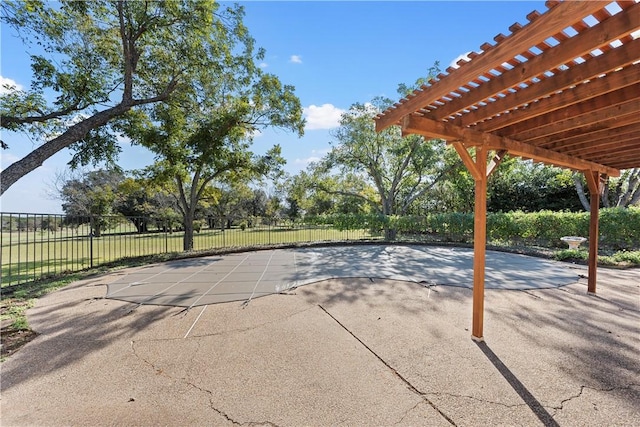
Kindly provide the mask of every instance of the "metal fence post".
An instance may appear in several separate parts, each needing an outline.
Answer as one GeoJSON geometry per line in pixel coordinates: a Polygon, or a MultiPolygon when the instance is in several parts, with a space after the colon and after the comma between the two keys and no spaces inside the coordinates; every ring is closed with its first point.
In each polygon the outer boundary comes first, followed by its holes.
{"type": "Polygon", "coordinates": [[[90,245],[90,268],[93,268],[93,242],[94,218],[92,215],[90,218],[90,230],[89,234],[90,240],[89,239],[90,245]]]}
{"type": "Polygon", "coordinates": [[[165,219],[164,224],[165,245],[165,253],[168,253],[168,220],[165,219]]]}

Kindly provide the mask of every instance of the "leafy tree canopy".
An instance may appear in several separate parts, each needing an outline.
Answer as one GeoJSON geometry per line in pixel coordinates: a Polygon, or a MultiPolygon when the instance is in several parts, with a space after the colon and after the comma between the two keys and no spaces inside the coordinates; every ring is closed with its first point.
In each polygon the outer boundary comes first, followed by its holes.
{"type": "Polygon", "coordinates": [[[444,149],[444,142],[435,140],[428,143],[421,137],[416,135],[403,137],[399,128],[391,127],[381,132],[376,133],[373,118],[389,104],[389,99],[377,98],[370,103],[364,104],[355,104],[342,116],[339,127],[333,134],[335,141],[334,147],[323,160],[322,164],[327,172],[336,169],[343,175],[352,174],[359,177],[376,189],[377,196],[373,199],[361,192],[352,196],[365,197],[370,204],[377,205],[379,212],[386,215],[404,214],[414,201],[428,191],[444,175],[444,165],[441,160],[444,149]]]}
{"type": "MultiPolygon", "coordinates": [[[[260,59],[264,52],[254,50],[254,42],[243,23],[243,9],[238,6],[224,8],[211,0],[177,1],[125,1],[111,2],[106,0],[49,2],[42,0],[4,1],[0,6],[2,22],[14,28],[30,51],[34,78],[29,89],[22,91],[14,90],[0,97],[0,126],[6,130],[27,132],[37,141],[43,141],[30,154],[1,172],[1,194],[20,178],[36,168],[55,153],[69,146],[75,153],[70,164],[75,166],[103,160],[114,161],[120,150],[116,138],[141,107],[169,100],[173,94],[198,90],[210,77],[226,72],[237,63],[255,67],[254,58],[260,59]]],[[[5,147],[12,141],[3,141],[5,147]]]]}
{"type": "Polygon", "coordinates": [[[191,250],[192,231],[191,227],[198,205],[210,184],[219,183],[245,182],[266,177],[277,178],[285,161],[282,157],[280,147],[276,145],[261,156],[256,156],[250,150],[254,135],[265,127],[277,127],[303,134],[304,126],[301,106],[292,86],[282,84],[276,76],[264,73],[255,63],[254,58],[247,57],[225,65],[222,72],[202,75],[196,87],[176,93],[168,102],[146,108],[145,114],[130,116],[127,126],[127,135],[136,143],[142,144],[156,154],[156,163],[147,170],[148,176],[159,182],[172,182],[180,210],[184,217],[185,231],[184,250],[191,250]]]}

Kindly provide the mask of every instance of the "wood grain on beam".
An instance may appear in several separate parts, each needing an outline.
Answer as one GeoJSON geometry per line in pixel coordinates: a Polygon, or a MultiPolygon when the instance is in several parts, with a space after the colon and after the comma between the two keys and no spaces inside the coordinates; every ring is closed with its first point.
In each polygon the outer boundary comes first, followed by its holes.
{"type": "MultiPolygon", "coordinates": [[[[610,72],[605,76],[600,78],[596,77],[603,73],[597,72],[588,78],[595,78],[587,83],[580,84],[572,88],[563,84],[539,83],[548,87],[542,92],[547,92],[544,97],[523,107],[519,108],[477,124],[474,129],[481,131],[494,131],[577,103],[582,102],[619,89],[628,87],[640,82],[640,64],[629,66],[618,72],[610,72]],[[556,93],[561,89],[562,93],[556,93]]],[[[483,112],[475,111],[452,121],[453,124],[464,126],[475,123],[480,118],[484,118],[492,113],[486,108],[483,112]]],[[[511,103],[513,108],[524,105],[523,99],[530,98],[526,92],[534,92],[533,87],[524,89],[517,94],[511,94],[515,101],[511,103]]],[[[502,104],[499,108],[502,113],[504,106],[508,111],[510,106],[500,100],[495,102],[502,104]]],[[[535,96],[543,95],[537,89],[535,96]]],[[[583,81],[582,76],[578,80],[583,81]]]]}
{"type": "Polygon", "coordinates": [[[396,108],[388,110],[381,116],[376,119],[376,130],[380,131],[399,122],[402,117],[412,113],[434,102],[443,95],[455,90],[498,65],[509,60],[558,32],[602,8],[602,4],[598,2],[562,2],[512,35],[506,40],[480,55],[473,60],[457,69],[443,79],[435,82],[414,97],[400,104],[396,108]]]}
{"type": "Polygon", "coordinates": [[[603,141],[580,148],[576,148],[569,150],[562,150],[563,153],[573,156],[584,158],[590,158],[601,153],[607,153],[616,152],[623,153],[627,150],[630,150],[636,148],[640,148],[640,140],[637,133],[622,135],[613,140],[607,141],[603,141]]]}
{"type": "Polygon", "coordinates": [[[450,141],[459,140],[468,145],[484,145],[489,149],[506,150],[512,155],[527,157],[546,163],[578,170],[584,170],[588,169],[599,171],[610,176],[619,176],[619,170],[604,165],[576,158],[553,151],[534,146],[511,139],[487,133],[478,132],[471,129],[458,127],[445,122],[441,122],[413,115],[405,117],[402,128],[404,132],[418,134],[432,138],[440,138],[450,141]]]}
{"type": "Polygon", "coordinates": [[[640,84],[636,84],[628,88],[625,88],[574,104],[503,128],[493,133],[503,136],[521,135],[526,133],[527,139],[553,134],[582,126],[586,123],[596,123],[620,115],[628,114],[640,111],[640,102],[637,97],[640,92],[640,84]]]}
{"type": "Polygon", "coordinates": [[[517,135],[514,138],[537,146],[541,146],[548,141],[560,140],[566,137],[570,137],[582,134],[587,135],[603,129],[617,127],[637,122],[640,100],[636,100],[628,103],[601,110],[593,114],[593,117],[579,117],[548,126],[543,129],[538,129],[517,135]]]}
{"type": "Polygon", "coordinates": [[[595,137],[599,137],[603,131],[604,132],[613,130],[630,125],[638,124],[638,114],[631,114],[626,116],[614,118],[606,121],[584,126],[582,129],[572,130],[542,138],[536,140],[535,145],[545,148],[562,146],[567,141],[578,139],[584,140],[584,138],[595,137]]]}
{"type": "Polygon", "coordinates": [[[595,49],[608,44],[635,30],[640,27],[640,3],[630,8],[629,13],[615,15],[609,19],[580,33],[553,47],[545,50],[540,54],[504,73],[483,84],[478,88],[466,93],[460,97],[453,100],[442,107],[432,111],[430,118],[442,119],[496,95],[506,89],[516,87],[522,82],[540,75],[546,71],[551,70],[576,58],[588,54],[595,49]]]}
{"type": "Polygon", "coordinates": [[[640,123],[635,123],[614,128],[609,128],[587,134],[581,134],[575,137],[571,138],[546,146],[546,148],[563,152],[567,150],[579,149],[592,146],[596,144],[614,142],[621,137],[626,138],[627,135],[640,135],[640,123]]]}

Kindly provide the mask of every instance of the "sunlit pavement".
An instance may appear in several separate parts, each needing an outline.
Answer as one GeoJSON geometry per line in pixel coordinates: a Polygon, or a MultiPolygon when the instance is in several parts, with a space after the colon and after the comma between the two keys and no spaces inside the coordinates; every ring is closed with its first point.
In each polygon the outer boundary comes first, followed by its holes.
{"type": "MultiPolygon", "coordinates": [[[[529,288],[500,286],[485,292],[484,344],[471,340],[471,288],[426,273],[434,266],[425,260],[412,266],[420,273],[421,283],[377,273],[384,265],[368,264],[366,276],[354,278],[332,278],[302,286],[286,287],[277,294],[210,305],[161,306],[106,299],[107,286],[141,270],[132,269],[79,282],[42,298],[28,314],[30,325],[41,335],[2,364],[2,425],[376,425],[560,425],[565,426],[640,425],[640,270],[599,269],[597,296],[587,296],[584,268],[562,263],[554,264],[577,277],[568,284],[529,288]]],[[[518,262],[498,256],[505,263],[495,273],[509,275],[509,268],[525,277],[527,271],[539,271],[542,260],[520,256],[518,262]]],[[[396,256],[407,261],[412,253],[397,249],[395,255],[380,251],[379,256],[396,256]]],[[[465,268],[452,251],[451,262],[465,268]]],[[[345,260],[345,265],[358,264],[361,260],[345,260]]],[[[175,266],[169,262],[150,268],[175,266]]]]}

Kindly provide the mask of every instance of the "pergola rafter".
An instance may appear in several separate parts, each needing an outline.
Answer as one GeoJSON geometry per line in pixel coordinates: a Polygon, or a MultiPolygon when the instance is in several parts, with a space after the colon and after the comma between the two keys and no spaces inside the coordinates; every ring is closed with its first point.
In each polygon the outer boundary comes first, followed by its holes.
{"type": "Polygon", "coordinates": [[[476,182],[474,237],[475,241],[473,337],[482,339],[482,321],[486,227],[486,181],[506,153],[535,161],[584,172],[591,197],[590,249],[588,291],[595,294],[599,197],[603,180],[620,174],[620,170],[640,166],[640,5],[638,1],[568,1],[547,1],[545,13],[531,12],[526,25],[512,24],[509,35],[500,34],[494,38],[495,44],[486,43],[480,46],[481,52],[469,54],[470,61],[462,61],[376,117],[376,129],[382,130],[392,125],[400,125],[405,134],[416,134],[445,140],[453,145],[476,182]]]}

